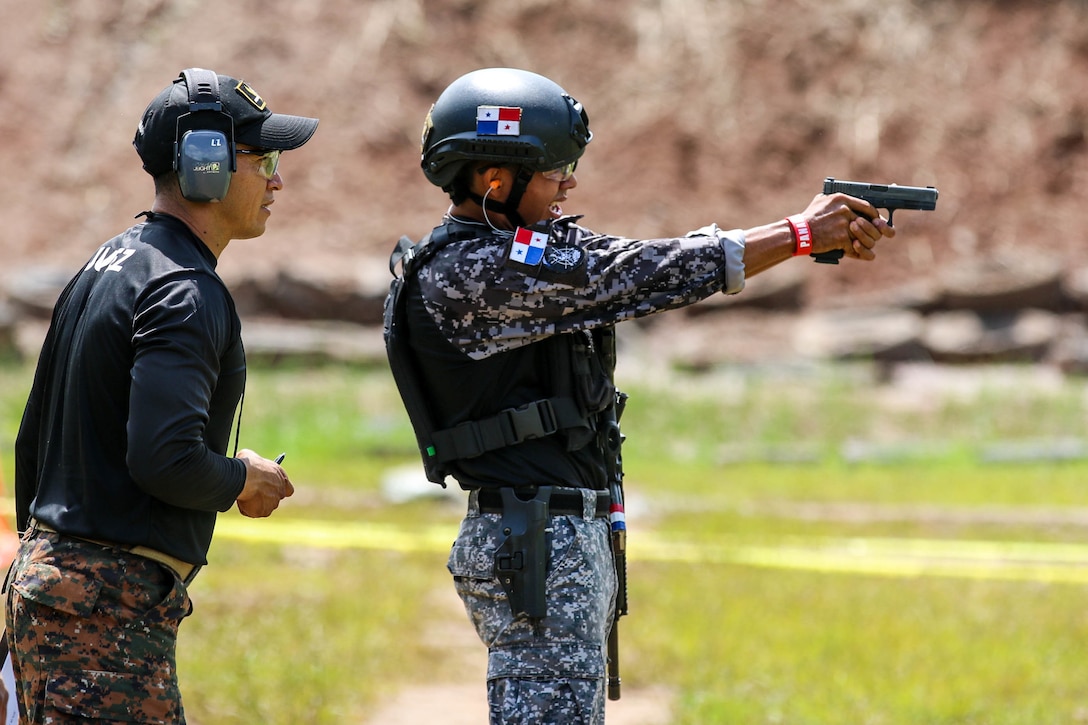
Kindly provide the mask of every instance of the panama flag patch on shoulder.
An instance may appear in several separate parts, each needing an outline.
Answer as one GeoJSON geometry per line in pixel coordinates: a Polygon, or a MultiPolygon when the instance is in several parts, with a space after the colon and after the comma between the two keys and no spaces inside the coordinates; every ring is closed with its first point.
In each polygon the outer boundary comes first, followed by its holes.
{"type": "Polygon", "coordinates": [[[523,110],[519,107],[478,106],[477,125],[477,135],[501,135],[516,136],[520,135],[520,123],[523,110]]]}
{"type": "Polygon", "coordinates": [[[519,227],[515,232],[508,257],[513,261],[532,266],[538,265],[542,259],[548,244],[548,234],[541,232],[535,232],[529,229],[519,227]]]}

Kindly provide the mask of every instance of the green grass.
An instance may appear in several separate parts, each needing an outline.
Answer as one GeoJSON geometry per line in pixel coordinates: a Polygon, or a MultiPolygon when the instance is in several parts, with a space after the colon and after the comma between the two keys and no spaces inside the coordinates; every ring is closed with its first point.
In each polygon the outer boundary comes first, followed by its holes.
{"type": "MultiPolygon", "coordinates": [[[[631,403],[623,419],[630,514],[630,616],[621,621],[623,676],[628,689],[662,684],[675,693],[675,723],[1054,724],[1088,722],[1088,660],[1082,653],[1088,621],[1083,604],[1088,553],[1080,551],[1085,527],[1071,515],[1088,507],[1088,462],[1081,460],[988,464],[980,453],[987,445],[1084,436],[1085,381],[1071,378],[1060,390],[994,389],[966,399],[937,399],[916,405],[890,404],[885,389],[861,366],[802,376],[745,372],[630,385],[631,403]],[[973,542],[986,542],[1000,553],[972,560],[973,542]]],[[[250,522],[231,512],[223,517],[208,567],[192,586],[195,614],[181,625],[178,666],[191,723],[360,723],[378,700],[400,686],[456,678],[458,665],[433,635],[435,621],[468,630],[463,612],[434,605],[434,593],[451,587],[443,563],[460,515],[456,507],[432,500],[391,506],[381,499],[382,475],[391,465],[419,465],[410,430],[387,371],[331,366],[252,370],[243,414],[241,444],[270,457],[282,452],[299,493],[266,522],[250,522]],[[307,532],[335,526],[341,540],[316,547],[307,532]],[[239,523],[252,523],[257,540],[238,533],[239,523]]],[[[30,377],[27,366],[0,370],[0,429],[13,442],[30,377]]],[[[10,442],[0,461],[6,482],[11,482],[10,442]]]]}
{"type": "Polygon", "coordinates": [[[179,638],[179,668],[189,719],[199,723],[332,723],[361,722],[369,704],[398,683],[406,672],[432,678],[439,674],[426,645],[415,637],[426,592],[434,586],[435,557],[379,552],[313,551],[289,545],[240,546],[220,541],[213,562],[193,585],[194,615],[183,624],[179,638]]]}
{"type": "Polygon", "coordinates": [[[1088,669],[1077,643],[1086,635],[1081,588],[953,580],[891,579],[772,571],[735,567],[664,567],[638,572],[637,580],[654,583],[633,593],[641,606],[625,627],[627,661],[653,663],[644,671],[636,667],[629,682],[669,681],[683,690],[681,723],[1014,723],[1075,722],[1088,669]]]}

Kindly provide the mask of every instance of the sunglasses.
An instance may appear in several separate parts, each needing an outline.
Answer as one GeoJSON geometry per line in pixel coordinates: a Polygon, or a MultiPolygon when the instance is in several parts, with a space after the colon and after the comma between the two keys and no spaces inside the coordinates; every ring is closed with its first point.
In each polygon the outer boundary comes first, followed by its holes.
{"type": "Polygon", "coordinates": [[[557,181],[561,183],[570,179],[573,175],[578,163],[577,160],[546,172],[541,172],[543,177],[551,181],[557,181]]]}
{"type": "Polygon", "coordinates": [[[271,180],[276,173],[281,152],[280,150],[240,149],[236,149],[236,153],[243,154],[253,155],[258,157],[260,174],[266,179],[271,180]]]}

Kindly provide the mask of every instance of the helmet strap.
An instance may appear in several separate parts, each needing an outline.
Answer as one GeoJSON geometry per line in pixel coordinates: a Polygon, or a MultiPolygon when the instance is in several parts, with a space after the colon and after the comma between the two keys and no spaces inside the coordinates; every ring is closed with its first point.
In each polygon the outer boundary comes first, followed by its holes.
{"type": "Polygon", "coordinates": [[[535,173],[535,170],[523,165],[519,167],[510,193],[507,198],[505,204],[510,210],[505,214],[516,227],[520,227],[525,226],[525,221],[520,215],[517,210],[524,194],[535,173]]]}

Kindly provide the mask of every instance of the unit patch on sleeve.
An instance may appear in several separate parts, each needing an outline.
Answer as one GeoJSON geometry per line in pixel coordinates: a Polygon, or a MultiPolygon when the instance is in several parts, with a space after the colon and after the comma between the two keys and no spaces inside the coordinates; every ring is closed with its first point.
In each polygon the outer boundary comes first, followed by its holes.
{"type": "Polygon", "coordinates": [[[506,256],[506,263],[541,281],[558,283],[573,287],[585,286],[587,274],[587,253],[580,244],[580,235],[578,229],[570,225],[576,217],[566,217],[556,224],[544,223],[527,228],[518,227],[510,242],[506,256]]]}
{"type": "Polygon", "coordinates": [[[549,245],[544,252],[542,268],[555,274],[562,275],[568,274],[574,271],[585,262],[585,251],[578,247],[562,247],[549,245]]]}

